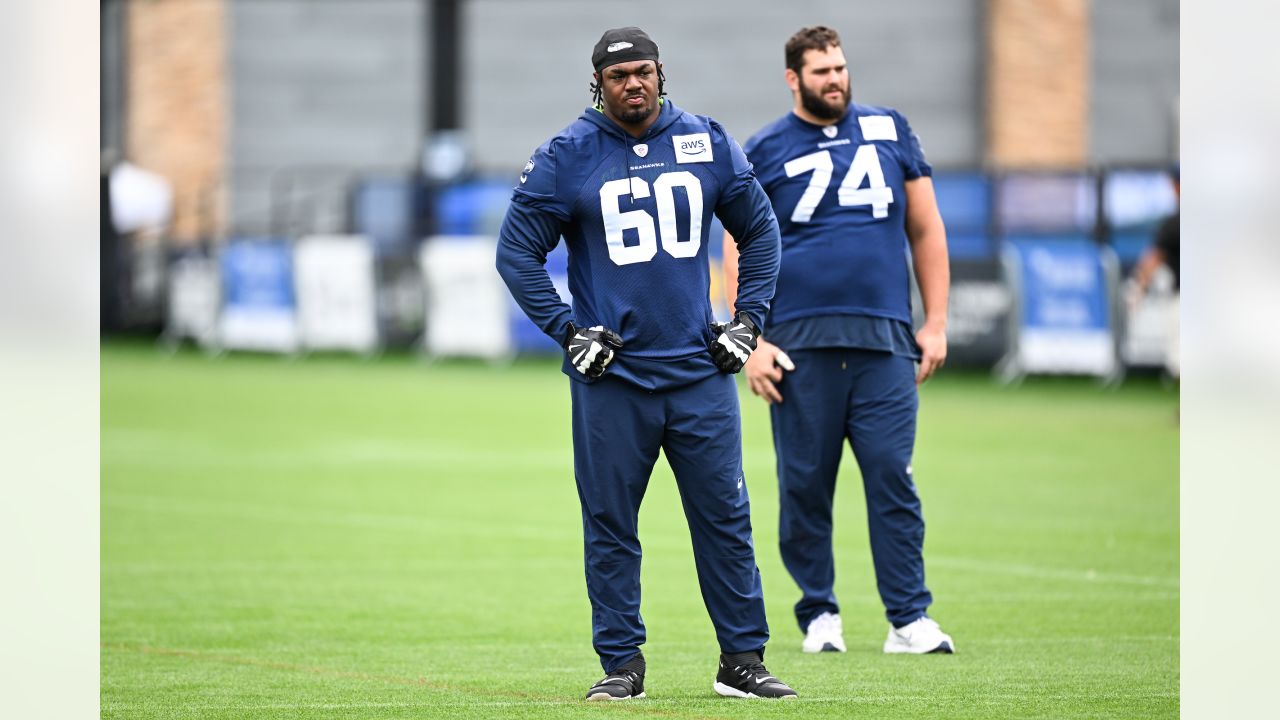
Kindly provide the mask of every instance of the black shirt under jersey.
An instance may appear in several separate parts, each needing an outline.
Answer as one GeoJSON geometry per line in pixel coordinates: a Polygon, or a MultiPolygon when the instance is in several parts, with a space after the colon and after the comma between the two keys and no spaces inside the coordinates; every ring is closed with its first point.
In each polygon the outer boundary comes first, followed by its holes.
{"type": "Polygon", "coordinates": [[[1163,253],[1165,263],[1173,273],[1175,290],[1180,290],[1180,213],[1175,213],[1161,223],[1156,232],[1155,244],[1163,253]]]}

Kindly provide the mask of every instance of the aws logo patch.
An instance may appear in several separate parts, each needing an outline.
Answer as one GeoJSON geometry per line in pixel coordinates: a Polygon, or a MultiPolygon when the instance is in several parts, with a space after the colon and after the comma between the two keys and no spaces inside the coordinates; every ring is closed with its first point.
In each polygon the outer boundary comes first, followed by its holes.
{"type": "Polygon", "coordinates": [[[677,163],[694,163],[713,162],[713,156],[709,133],[699,133],[688,135],[676,135],[672,137],[677,163]]]}

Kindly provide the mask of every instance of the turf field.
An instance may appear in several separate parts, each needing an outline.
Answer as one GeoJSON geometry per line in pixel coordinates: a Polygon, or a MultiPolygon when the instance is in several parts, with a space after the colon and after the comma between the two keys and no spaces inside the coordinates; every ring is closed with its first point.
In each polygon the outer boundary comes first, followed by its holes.
{"type": "Polygon", "coordinates": [[[721,699],[711,691],[718,649],[698,593],[688,537],[671,473],[660,459],[642,513],[648,699],[604,706],[579,700],[601,671],[593,653],[581,561],[581,527],[572,475],[566,380],[549,361],[524,361],[505,367],[388,357],[382,359],[168,356],[148,344],[114,343],[102,348],[102,717],[111,718],[745,717],[990,718],[1176,717],[1178,712],[1179,588],[1176,392],[1148,379],[1106,391],[1085,380],[1038,380],[1000,389],[983,376],[944,373],[924,389],[915,469],[928,523],[926,563],[936,617],[958,642],[956,656],[900,657],[881,654],[886,627],[874,588],[860,485],[848,452],[836,504],[838,581],[849,653],[805,656],[790,610],[797,594],[776,552],[776,492],[766,406],[744,393],[745,462],[772,632],[766,664],[802,695],[789,703],[721,699]]]}

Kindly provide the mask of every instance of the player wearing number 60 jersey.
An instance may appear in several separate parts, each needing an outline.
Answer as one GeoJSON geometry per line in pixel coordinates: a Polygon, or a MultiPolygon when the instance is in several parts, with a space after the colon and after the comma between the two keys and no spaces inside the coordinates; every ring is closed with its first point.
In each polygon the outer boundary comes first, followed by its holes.
{"type": "MultiPolygon", "coordinates": [[[[742,236],[741,298],[738,307],[758,329],[763,326],[777,271],[778,239],[773,211],[740,147],[715,120],[685,112],[663,97],[638,136],[597,108],[587,108],[576,122],[538,148],[522,172],[502,234],[500,265],[517,300],[536,325],[559,342],[569,326],[601,325],[620,334],[624,345],[608,367],[608,374],[648,390],[668,389],[704,379],[718,372],[707,350],[712,339],[707,235],[713,212],[742,236]],[[563,234],[569,253],[568,283],[575,307],[560,302],[541,263],[563,234]]],[[[588,380],[567,365],[565,369],[572,379],[588,380]]]]}
{"type": "Polygon", "coordinates": [[[741,150],[716,121],[684,112],[662,97],[663,75],[655,43],[637,27],[606,31],[594,49],[596,105],[538,149],[523,169],[500,235],[497,266],[519,305],[542,330],[565,346],[564,370],[570,377],[575,476],[582,508],[587,589],[592,608],[593,643],[607,675],[587,692],[588,700],[623,700],[644,695],[644,627],[640,613],[640,545],[637,535],[637,513],[660,449],[674,470],[690,529],[701,590],[722,652],[714,689],[723,696],[794,697],[795,692],[766,672],[761,660],[768,631],[752,540],[748,498],[741,465],[740,417],[733,374],[750,358],[773,296],[779,252],[778,227],[769,202],[741,150]],[[728,323],[714,323],[709,300],[708,230],[713,212],[740,240],[740,294],[737,315],[728,323]],[[560,299],[545,271],[545,258],[563,235],[568,247],[572,308],[560,299]]]}
{"type": "MultiPolygon", "coordinates": [[[[795,608],[807,652],[845,651],[834,581],[832,505],[843,444],[849,442],[862,472],[877,586],[891,627],[883,650],[894,653],[954,652],[954,643],[926,613],[933,599],[925,584],[923,557],[924,523],[912,473],[918,385],[943,363],[949,277],[945,232],[932,189],[930,167],[907,120],[896,110],[850,103],[848,71],[838,35],[827,27],[812,27],[797,32],[786,44],[786,79],[793,94],[793,110],[752,137],[744,148],[775,208],[782,235],[782,260],[776,295],[768,319],[768,337],[745,365],[750,388],[770,403],[780,494],[780,542],[783,561],[803,593],[795,608]],[[925,308],[925,324],[913,334],[908,263],[913,261],[925,308]]],[[[726,286],[732,294],[735,246],[726,240],[726,286]]]]}

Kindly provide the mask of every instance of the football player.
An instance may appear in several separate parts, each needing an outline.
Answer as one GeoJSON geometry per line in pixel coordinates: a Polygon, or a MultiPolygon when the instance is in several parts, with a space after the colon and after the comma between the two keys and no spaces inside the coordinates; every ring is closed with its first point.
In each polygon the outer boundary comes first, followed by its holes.
{"type": "MultiPolygon", "coordinates": [[[[787,41],[785,78],[793,97],[793,109],[752,137],[744,147],[775,210],[782,236],[782,257],[776,295],[767,318],[768,341],[760,339],[745,368],[751,390],[770,404],[780,497],[780,542],[783,561],[803,594],[795,609],[806,652],[846,651],[837,601],[833,589],[832,504],[843,443],[849,441],[862,473],[877,587],[891,625],[883,648],[886,653],[952,653],[956,645],[926,613],[933,599],[925,583],[923,557],[924,521],[911,470],[918,402],[917,389],[945,360],[949,270],[945,232],[930,178],[932,171],[906,118],[893,109],[851,103],[849,74],[838,33],[821,26],[802,29],[787,41]],[[912,259],[926,312],[922,328],[913,334],[908,259],[912,259]]],[[[725,237],[725,274],[731,308],[739,252],[730,228],[725,237]]]]}
{"type": "Polygon", "coordinates": [[[748,496],[742,469],[740,419],[734,374],[749,360],[774,291],[779,249],[777,224],[770,205],[739,146],[715,120],[685,112],[664,96],[665,79],[656,44],[640,28],[628,27],[606,31],[592,51],[594,106],[536,150],[521,174],[500,234],[496,266],[525,314],[565,348],[563,370],[570,378],[575,477],[582,510],[587,591],[592,609],[593,643],[606,676],[588,690],[587,700],[622,700],[644,696],[645,662],[640,649],[646,638],[640,611],[640,549],[636,516],[660,449],[674,472],[691,534],[699,585],[722,652],[713,689],[732,697],[795,697],[796,693],[766,670],[761,660],[769,636],[752,541],[748,496]],[[729,323],[714,323],[709,298],[708,234],[712,212],[737,236],[740,255],[738,312],[729,323]],[[573,307],[561,301],[543,265],[562,236],[569,251],[568,277],[573,307]]]}

